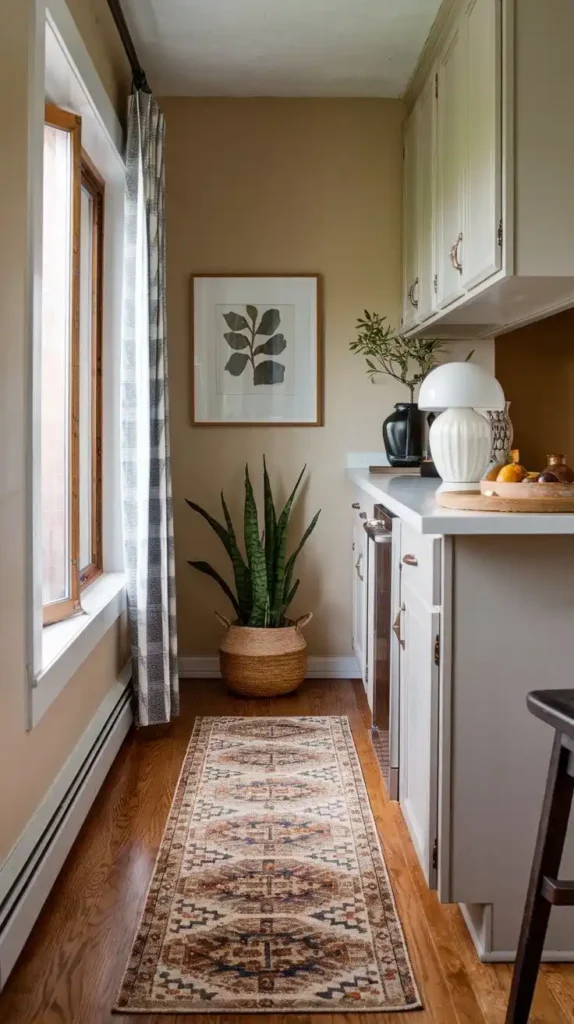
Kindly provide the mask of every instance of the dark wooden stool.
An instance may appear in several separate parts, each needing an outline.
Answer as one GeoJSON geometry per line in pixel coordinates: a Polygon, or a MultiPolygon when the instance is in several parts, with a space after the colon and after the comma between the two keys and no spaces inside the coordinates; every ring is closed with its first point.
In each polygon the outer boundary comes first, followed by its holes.
{"type": "Polygon", "coordinates": [[[552,905],[574,906],[574,881],[557,880],[567,831],[574,788],[574,690],[547,690],[531,692],[526,699],[529,710],[554,728],[555,735],[524,912],[506,1019],[506,1024],[527,1024],[533,997],[552,905]]]}

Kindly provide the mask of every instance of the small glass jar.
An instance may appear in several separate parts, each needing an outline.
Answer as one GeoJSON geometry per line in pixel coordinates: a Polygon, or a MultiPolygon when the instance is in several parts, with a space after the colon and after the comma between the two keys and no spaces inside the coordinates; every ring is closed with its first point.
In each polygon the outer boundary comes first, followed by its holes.
{"type": "Polygon", "coordinates": [[[548,464],[545,468],[544,473],[552,473],[560,482],[567,483],[574,483],[574,471],[566,463],[566,456],[562,454],[547,455],[548,464]]]}

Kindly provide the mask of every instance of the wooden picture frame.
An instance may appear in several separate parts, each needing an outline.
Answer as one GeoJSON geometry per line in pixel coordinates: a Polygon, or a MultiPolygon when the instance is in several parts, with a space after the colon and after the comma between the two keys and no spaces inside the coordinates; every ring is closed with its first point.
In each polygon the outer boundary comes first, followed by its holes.
{"type": "Polygon", "coordinates": [[[221,273],[193,274],[191,280],[191,421],[196,426],[286,426],[309,427],[324,425],[323,388],[323,292],[321,275],[314,273],[221,273]]]}

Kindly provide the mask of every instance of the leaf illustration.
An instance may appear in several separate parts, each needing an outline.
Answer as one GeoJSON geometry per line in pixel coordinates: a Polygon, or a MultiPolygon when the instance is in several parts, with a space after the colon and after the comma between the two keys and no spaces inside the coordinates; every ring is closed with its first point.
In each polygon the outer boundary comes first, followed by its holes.
{"type": "Polygon", "coordinates": [[[225,320],[231,331],[241,331],[245,329],[249,329],[249,325],[246,318],[232,311],[229,312],[223,315],[225,320]]]}
{"type": "Polygon", "coordinates": [[[258,315],[258,310],[256,306],[250,305],[246,305],[246,309],[247,313],[253,324],[254,324],[256,320],[258,315]]]}
{"type": "Polygon", "coordinates": [[[231,375],[238,377],[244,370],[249,360],[249,356],[246,354],[236,352],[231,356],[226,365],[225,368],[231,375]]]}
{"type": "Polygon", "coordinates": [[[273,335],[280,323],[280,314],[278,310],[274,308],[266,310],[263,314],[259,325],[256,331],[256,335],[273,335]]]}
{"type": "Polygon", "coordinates": [[[232,332],[228,332],[223,335],[225,339],[231,348],[238,350],[246,348],[249,344],[249,340],[245,335],[232,332]]]}
{"type": "MultiPolygon", "coordinates": [[[[281,363],[270,360],[266,360],[259,363],[255,368],[253,381],[254,385],[270,385],[279,383],[283,383],[285,374],[285,366],[281,363]]],[[[230,358],[235,359],[237,355],[230,358]]]]}
{"type": "Polygon", "coordinates": [[[254,356],[259,354],[274,355],[279,355],[286,347],[287,343],[283,334],[275,334],[265,342],[255,347],[253,354],[254,356]]]}

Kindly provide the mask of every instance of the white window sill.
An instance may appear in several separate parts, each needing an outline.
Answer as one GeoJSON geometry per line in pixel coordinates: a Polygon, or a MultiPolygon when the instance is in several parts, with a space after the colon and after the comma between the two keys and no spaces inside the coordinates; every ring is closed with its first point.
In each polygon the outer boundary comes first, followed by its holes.
{"type": "Polygon", "coordinates": [[[32,682],[31,694],[30,725],[35,726],[48,708],[118,617],[122,615],[126,607],[125,573],[105,573],[83,591],[81,600],[83,612],[62,622],[45,627],[42,633],[42,668],[32,682]]]}

